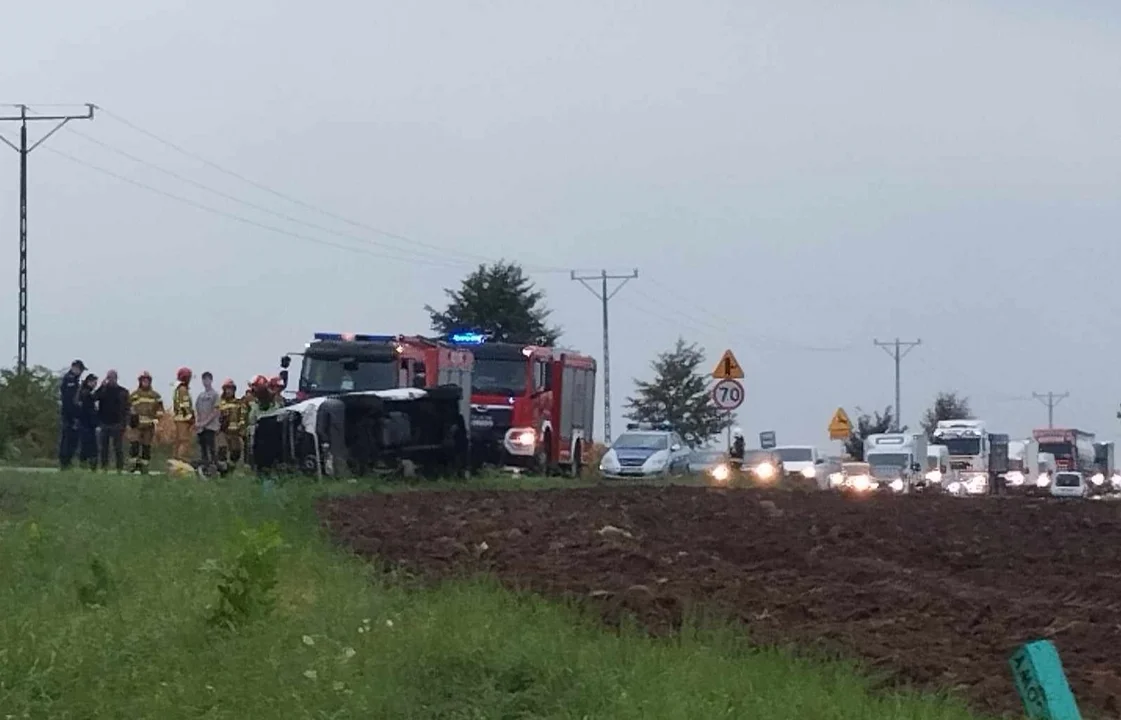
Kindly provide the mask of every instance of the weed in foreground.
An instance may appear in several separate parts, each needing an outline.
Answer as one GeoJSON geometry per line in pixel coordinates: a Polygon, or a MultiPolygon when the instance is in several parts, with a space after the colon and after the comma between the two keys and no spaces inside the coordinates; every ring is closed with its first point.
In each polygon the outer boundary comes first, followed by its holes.
{"type": "Polygon", "coordinates": [[[240,531],[235,555],[231,561],[223,563],[208,559],[202,569],[217,576],[218,603],[209,610],[206,622],[213,627],[229,630],[234,630],[256,620],[267,617],[273,610],[276,603],[274,591],[278,583],[278,553],[284,545],[278,523],[266,522],[254,528],[245,528],[240,531]]]}

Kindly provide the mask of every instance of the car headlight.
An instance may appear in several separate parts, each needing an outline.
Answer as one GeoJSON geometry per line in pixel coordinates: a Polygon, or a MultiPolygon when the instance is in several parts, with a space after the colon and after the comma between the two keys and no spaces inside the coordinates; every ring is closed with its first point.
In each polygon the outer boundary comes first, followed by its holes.
{"type": "Polygon", "coordinates": [[[961,490],[961,482],[954,482],[950,483],[947,489],[950,493],[955,494],[959,493],[961,490]]]}
{"type": "Polygon", "coordinates": [[[1110,481],[1112,486],[1115,488],[1121,487],[1121,475],[1117,474],[1112,476],[1110,481]]]}
{"type": "Polygon", "coordinates": [[[1016,471],[1012,471],[1007,474],[1005,478],[1007,484],[1014,486],[1018,486],[1023,485],[1024,481],[1023,473],[1016,471]]]}
{"type": "Polygon", "coordinates": [[[1042,488],[1047,487],[1050,483],[1050,477],[1048,473],[1042,473],[1037,479],[1036,483],[1037,487],[1042,488]]]}
{"type": "Polygon", "coordinates": [[[1091,481],[1094,485],[1100,486],[1104,484],[1105,480],[1104,474],[1098,473],[1092,476],[1091,481]]]}
{"type": "Polygon", "coordinates": [[[807,479],[812,479],[816,478],[816,468],[812,466],[804,468],[801,472],[802,476],[807,479]]]}
{"type": "Polygon", "coordinates": [[[728,465],[724,463],[722,463],[710,469],[710,473],[714,480],[718,483],[722,484],[727,482],[730,477],[730,469],[728,465]]]}
{"type": "Polygon", "coordinates": [[[869,476],[865,475],[856,475],[851,478],[851,485],[854,490],[861,492],[871,489],[871,482],[869,476]]]}
{"type": "Polygon", "coordinates": [[[620,466],[617,458],[613,452],[606,453],[601,461],[600,466],[601,471],[609,471],[618,470],[620,466]]]}
{"type": "Polygon", "coordinates": [[[515,433],[511,436],[510,441],[512,444],[524,447],[532,447],[536,441],[536,432],[532,429],[527,429],[515,433]]]}
{"type": "Polygon", "coordinates": [[[895,492],[901,492],[904,487],[903,479],[897,478],[892,480],[890,484],[890,488],[895,492]]]}
{"type": "Polygon", "coordinates": [[[829,474],[829,480],[830,484],[834,486],[843,484],[844,480],[843,474],[839,472],[829,474]]]}
{"type": "Polygon", "coordinates": [[[925,478],[928,482],[936,483],[940,483],[942,480],[942,475],[941,471],[937,470],[933,470],[926,473],[925,478]]]}
{"type": "Polygon", "coordinates": [[[765,462],[755,467],[755,473],[762,479],[766,480],[774,476],[776,468],[768,462],[765,462]]]}

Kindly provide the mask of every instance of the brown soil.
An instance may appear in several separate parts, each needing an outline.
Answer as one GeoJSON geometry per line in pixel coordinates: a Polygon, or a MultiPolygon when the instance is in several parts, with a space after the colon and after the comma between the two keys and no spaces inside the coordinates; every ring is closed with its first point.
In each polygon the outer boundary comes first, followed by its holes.
{"type": "Polygon", "coordinates": [[[693,608],[708,607],[741,620],[758,641],[842,648],[900,681],[961,693],[981,711],[1018,711],[1006,660],[1019,643],[1044,636],[1056,642],[1083,712],[1121,716],[1121,503],[929,497],[846,498],[830,493],[783,493],[678,487],[661,489],[632,487],[528,492],[477,491],[383,494],[326,500],[319,511],[333,534],[357,551],[432,577],[479,571],[490,572],[509,586],[555,596],[587,598],[611,624],[631,613],[655,633],[674,629],[693,608]]]}

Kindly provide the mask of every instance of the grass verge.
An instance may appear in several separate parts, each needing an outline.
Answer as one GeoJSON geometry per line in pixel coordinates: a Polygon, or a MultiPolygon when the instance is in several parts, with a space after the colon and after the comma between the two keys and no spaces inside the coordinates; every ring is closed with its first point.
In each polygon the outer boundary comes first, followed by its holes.
{"type": "Polygon", "coordinates": [[[607,634],[575,610],[538,599],[512,595],[487,582],[456,583],[432,590],[406,590],[365,564],[332,548],[317,532],[312,506],[317,489],[287,485],[266,495],[249,481],[215,485],[191,481],[0,472],[0,718],[159,718],[433,718],[464,719],[531,718],[710,718],[900,720],[967,720],[973,716],[951,702],[908,695],[876,695],[844,666],[812,663],[775,652],[752,650],[735,631],[691,631],[674,640],[650,640],[632,632],[607,634]],[[231,556],[241,529],[272,521],[285,544],[277,553],[276,607],[269,616],[231,632],[210,628],[205,617],[218,599],[215,577],[204,568],[231,556]]]}

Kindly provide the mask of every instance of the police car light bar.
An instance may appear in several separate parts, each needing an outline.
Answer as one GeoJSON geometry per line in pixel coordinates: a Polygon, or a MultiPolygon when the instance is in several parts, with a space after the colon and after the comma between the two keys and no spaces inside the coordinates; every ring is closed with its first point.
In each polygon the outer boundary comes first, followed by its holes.
{"type": "Polygon", "coordinates": [[[629,422],[627,425],[627,430],[647,430],[672,431],[672,424],[668,422],[655,423],[641,422],[629,422]]]}
{"type": "Polygon", "coordinates": [[[486,335],[476,332],[457,332],[449,335],[448,338],[449,342],[456,344],[469,345],[478,345],[486,342],[486,335]]]}
{"type": "Polygon", "coordinates": [[[390,335],[380,335],[345,333],[320,333],[318,332],[314,334],[314,340],[327,341],[360,342],[390,342],[396,340],[396,336],[390,335]]]}

